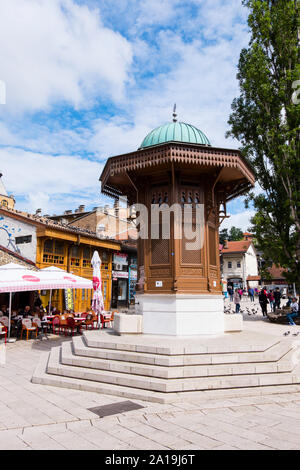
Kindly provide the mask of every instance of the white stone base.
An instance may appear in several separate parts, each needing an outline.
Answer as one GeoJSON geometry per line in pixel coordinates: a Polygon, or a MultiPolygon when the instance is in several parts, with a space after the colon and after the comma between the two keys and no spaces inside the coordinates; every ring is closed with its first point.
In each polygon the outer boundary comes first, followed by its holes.
{"type": "Polygon", "coordinates": [[[224,331],[227,332],[239,332],[243,330],[243,318],[242,314],[225,314],[224,317],[224,323],[225,323],[224,327],[224,331]]]}
{"type": "Polygon", "coordinates": [[[157,294],[138,294],[136,297],[136,313],[143,315],[143,334],[179,336],[204,335],[215,335],[224,333],[224,303],[222,295],[195,295],[177,294],[171,295],[157,294]]]}
{"type": "Polygon", "coordinates": [[[142,323],[143,317],[140,315],[134,315],[122,314],[116,313],[114,317],[114,329],[116,333],[120,335],[123,334],[141,334],[142,332],[142,323]]]}

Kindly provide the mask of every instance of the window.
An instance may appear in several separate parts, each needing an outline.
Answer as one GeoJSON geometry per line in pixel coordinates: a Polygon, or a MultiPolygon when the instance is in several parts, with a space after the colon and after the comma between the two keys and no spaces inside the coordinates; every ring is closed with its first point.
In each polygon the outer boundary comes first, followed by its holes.
{"type": "Polygon", "coordinates": [[[237,263],[237,268],[241,268],[241,263],[239,260],[237,263]]]}
{"type": "Polygon", "coordinates": [[[43,262],[49,264],[57,264],[61,265],[64,264],[64,243],[59,241],[55,241],[50,239],[46,239],[44,243],[44,245],[43,262]]]}
{"type": "Polygon", "coordinates": [[[228,269],[231,269],[232,267],[232,262],[228,262],[228,269]]]}
{"type": "Polygon", "coordinates": [[[20,244],[31,243],[32,239],[32,235],[27,236],[17,237],[15,239],[16,244],[20,244]]]}
{"type": "Polygon", "coordinates": [[[83,247],[83,264],[82,264],[84,268],[91,268],[91,251],[90,247],[83,247]]]}
{"type": "Polygon", "coordinates": [[[70,262],[71,266],[75,266],[79,267],[80,265],[80,260],[79,247],[77,246],[72,246],[70,249],[70,262]]]}

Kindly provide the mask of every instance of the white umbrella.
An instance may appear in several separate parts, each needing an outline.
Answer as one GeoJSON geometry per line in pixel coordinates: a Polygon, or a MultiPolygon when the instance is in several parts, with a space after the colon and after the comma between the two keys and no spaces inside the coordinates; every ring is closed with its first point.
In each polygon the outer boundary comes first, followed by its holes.
{"type": "MultiPolygon", "coordinates": [[[[92,289],[92,282],[88,279],[81,277],[65,271],[63,269],[53,266],[49,266],[51,267],[44,268],[39,271],[47,275],[51,278],[51,277],[59,279],[69,284],[72,283],[67,287],[73,289],[77,288],[84,289],[92,289]]],[[[49,315],[51,310],[52,293],[52,289],[50,289],[49,306],[49,315]]]]}
{"type": "Polygon", "coordinates": [[[100,314],[104,309],[104,305],[102,291],[101,267],[101,260],[98,251],[94,251],[93,258],[92,256],[91,264],[93,268],[93,288],[94,292],[93,293],[92,308],[97,315],[98,319],[98,327],[100,324],[100,314]]]}
{"type": "Polygon", "coordinates": [[[9,327],[8,336],[10,336],[11,306],[12,300],[12,292],[31,291],[44,290],[76,288],[83,289],[92,289],[92,282],[89,280],[66,272],[55,267],[37,271],[30,270],[25,267],[12,263],[6,265],[0,266],[0,292],[7,292],[10,294],[9,303],[9,327]]]}

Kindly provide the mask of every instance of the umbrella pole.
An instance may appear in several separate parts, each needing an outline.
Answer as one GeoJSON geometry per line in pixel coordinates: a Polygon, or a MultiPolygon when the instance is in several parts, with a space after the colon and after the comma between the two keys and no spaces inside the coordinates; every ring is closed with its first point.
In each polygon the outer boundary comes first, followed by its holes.
{"type": "Polygon", "coordinates": [[[9,314],[8,331],[8,339],[10,338],[11,326],[11,314],[12,298],[12,292],[10,292],[9,297],[9,314]]]}
{"type": "Polygon", "coordinates": [[[49,310],[48,314],[51,315],[51,306],[52,294],[52,290],[50,289],[49,304],[49,310]]]}

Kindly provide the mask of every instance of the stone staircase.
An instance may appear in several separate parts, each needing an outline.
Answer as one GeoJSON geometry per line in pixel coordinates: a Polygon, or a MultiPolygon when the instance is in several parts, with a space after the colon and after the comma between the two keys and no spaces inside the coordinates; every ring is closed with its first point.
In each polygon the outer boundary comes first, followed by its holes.
{"type": "Polygon", "coordinates": [[[282,340],[274,337],[246,332],[211,338],[175,338],[140,335],[115,336],[109,331],[89,331],[53,349],[48,353],[43,353],[31,381],[35,383],[65,387],[163,403],[168,402],[183,401],[188,397],[219,396],[258,393],[263,391],[267,393],[278,393],[281,388],[300,383],[300,369],[295,358],[296,350],[292,340],[286,339],[282,340]]]}

